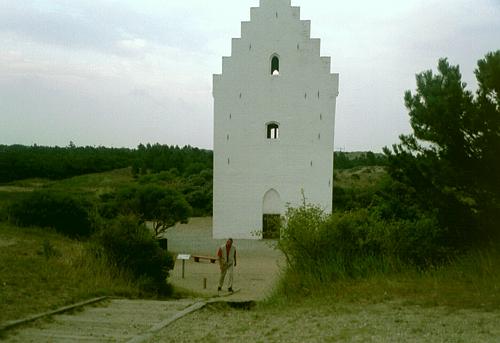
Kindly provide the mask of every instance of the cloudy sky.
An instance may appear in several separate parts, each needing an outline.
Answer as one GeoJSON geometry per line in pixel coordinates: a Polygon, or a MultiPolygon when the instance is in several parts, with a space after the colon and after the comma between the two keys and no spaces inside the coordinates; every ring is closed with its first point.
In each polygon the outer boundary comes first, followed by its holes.
{"type": "MultiPolygon", "coordinates": [[[[184,145],[212,148],[213,102],[211,94],[212,74],[221,72],[221,57],[230,55],[231,37],[240,37],[240,21],[249,20],[249,8],[260,4],[257,0],[0,0],[0,144],[52,145],[67,146],[71,140],[77,145],[135,147],[142,142],[184,145]]],[[[380,151],[382,147],[396,143],[399,134],[410,132],[407,113],[403,103],[404,90],[415,88],[415,73],[436,67],[439,57],[448,57],[453,64],[460,64],[464,80],[473,90],[476,86],[473,72],[479,59],[490,51],[500,49],[500,0],[357,0],[343,1],[321,0],[292,0],[292,4],[301,7],[301,18],[312,20],[312,37],[322,39],[322,55],[332,56],[332,72],[340,73],[340,93],[337,106],[335,148],[349,151],[364,150],[380,151]]]]}

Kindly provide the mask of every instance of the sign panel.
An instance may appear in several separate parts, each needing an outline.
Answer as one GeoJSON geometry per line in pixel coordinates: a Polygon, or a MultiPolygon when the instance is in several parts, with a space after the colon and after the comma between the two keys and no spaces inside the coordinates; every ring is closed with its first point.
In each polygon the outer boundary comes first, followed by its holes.
{"type": "Polygon", "coordinates": [[[177,259],[180,260],[189,260],[191,256],[190,254],[178,254],[177,259]]]}

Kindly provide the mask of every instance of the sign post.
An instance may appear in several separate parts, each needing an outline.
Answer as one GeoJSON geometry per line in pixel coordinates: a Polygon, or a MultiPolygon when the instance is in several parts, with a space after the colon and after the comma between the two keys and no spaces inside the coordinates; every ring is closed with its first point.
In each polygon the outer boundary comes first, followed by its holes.
{"type": "Polygon", "coordinates": [[[177,258],[178,260],[182,260],[182,279],[184,279],[185,275],[185,261],[190,259],[191,255],[189,254],[178,254],[177,258]]]}

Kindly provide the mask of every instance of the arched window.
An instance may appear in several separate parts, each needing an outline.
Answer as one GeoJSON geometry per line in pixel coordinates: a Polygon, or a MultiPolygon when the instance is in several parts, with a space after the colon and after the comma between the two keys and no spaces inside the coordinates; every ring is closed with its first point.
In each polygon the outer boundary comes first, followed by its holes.
{"type": "Polygon", "coordinates": [[[279,124],[275,122],[271,122],[266,125],[267,129],[267,139],[278,139],[279,137],[279,124]]]}
{"type": "Polygon", "coordinates": [[[279,57],[276,55],[274,55],[271,60],[271,75],[279,75],[280,73],[280,64],[279,57]]]}

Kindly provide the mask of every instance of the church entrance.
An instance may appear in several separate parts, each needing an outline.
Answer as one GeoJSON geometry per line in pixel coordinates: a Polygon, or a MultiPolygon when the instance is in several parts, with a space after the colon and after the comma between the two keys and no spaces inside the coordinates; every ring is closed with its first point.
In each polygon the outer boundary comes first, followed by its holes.
{"type": "Polygon", "coordinates": [[[264,214],[263,217],[263,239],[276,239],[280,238],[281,216],[280,214],[264,214]]]}
{"type": "Polygon", "coordinates": [[[280,237],[281,217],[284,210],[284,207],[279,194],[275,189],[269,189],[265,194],[263,200],[262,234],[264,239],[275,239],[280,237]]]}

